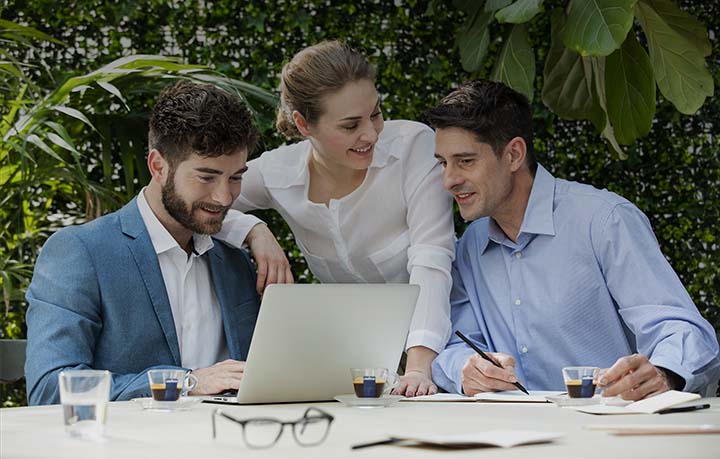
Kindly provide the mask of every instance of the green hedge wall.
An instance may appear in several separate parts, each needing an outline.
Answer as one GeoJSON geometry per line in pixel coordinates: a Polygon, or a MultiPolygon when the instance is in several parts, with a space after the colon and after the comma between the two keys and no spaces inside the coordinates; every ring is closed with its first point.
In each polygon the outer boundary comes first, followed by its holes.
{"type": "MultiPolygon", "coordinates": [[[[462,70],[453,37],[465,17],[449,1],[393,0],[266,1],[262,0],[167,1],[55,0],[8,1],[0,13],[3,19],[16,21],[39,29],[72,45],[68,49],[46,43],[41,49],[56,81],[44,82],[53,86],[72,73],[91,70],[130,53],[180,55],[189,63],[206,64],[228,75],[275,91],[280,68],[296,51],[326,38],[342,39],[363,50],[378,67],[378,82],[386,118],[422,119],[424,109],[465,79],[488,75],[493,58],[479,75],[469,75],[462,70]]],[[[628,149],[629,159],[624,161],[611,158],[604,144],[588,123],[561,121],[541,105],[542,68],[549,43],[549,13],[531,22],[530,34],[537,51],[537,71],[535,106],[536,134],[535,146],[540,160],[554,175],[614,190],[637,204],[650,218],[663,251],[680,276],[704,316],[720,330],[720,253],[717,224],[720,218],[720,164],[717,135],[720,128],[720,103],[715,96],[694,116],[679,115],[669,103],[661,100],[651,134],[628,149]]],[[[683,1],[679,4],[704,22],[709,30],[714,52],[709,62],[716,86],[720,83],[720,63],[717,56],[720,8],[715,2],[683,1]]],[[[285,224],[273,213],[262,213],[285,245],[293,261],[296,277],[306,282],[312,280],[285,224]]],[[[151,95],[139,94],[129,98],[133,119],[146,117],[151,95]]],[[[275,147],[284,141],[273,132],[270,114],[261,119],[265,148],[275,147]]],[[[545,1],[545,12],[565,1],[545,1]]],[[[456,218],[458,235],[463,231],[465,223],[456,218]]],[[[498,42],[491,44],[490,56],[496,54],[498,42]]],[[[21,321],[22,317],[3,317],[3,321],[21,321]]],[[[139,159],[147,153],[138,146],[139,159]]]]}

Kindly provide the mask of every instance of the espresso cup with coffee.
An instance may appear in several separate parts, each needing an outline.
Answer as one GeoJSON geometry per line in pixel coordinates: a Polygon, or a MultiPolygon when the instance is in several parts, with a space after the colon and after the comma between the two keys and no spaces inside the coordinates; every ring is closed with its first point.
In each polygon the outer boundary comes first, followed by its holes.
{"type": "Polygon", "coordinates": [[[570,398],[592,398],[595,394],[599,372],[599,367],[579,366],[573,367],[566,367],[562,369],[564,381],[570,398]]]}
{"type": "Polygon", "coordinates": [[[170,402],[177,401],[181,396],[185,395],[197,386],[198,380],[195,376],[184,370],[166,369],[148,370],[148,377],[152,394],[154,400],[164,402],[170,402]]]}
{"type": "Polygon", "coordinates": [[[377,398],[389,393],[391,390],[399,385],[399,376],[385,368],[351,368],[351,373],[354,391],[357,397],[362,398],[377,398]]]}

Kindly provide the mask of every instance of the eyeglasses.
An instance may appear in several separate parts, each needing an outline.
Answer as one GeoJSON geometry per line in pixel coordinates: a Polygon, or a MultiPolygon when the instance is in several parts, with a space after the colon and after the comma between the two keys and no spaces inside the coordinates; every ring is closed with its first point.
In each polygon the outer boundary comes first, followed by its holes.
{"type": "Polygon", "coordinates": [[[328,413],[315,407],[309,407],[300,419],[293,421],[283,421],[273,418],[259,418],[239,419],[224,412],[219,408],[214,411],[212,416],[213,438],[216,439],[216,417],[220,416],[239,424],[242,428],[244,442],[249,447],[255,449],[269,448],[277,443],[286,425],[292,426],[293,437],[300,446],[317,446],[325,440],[329,432],[334,417],[328,413]]]}

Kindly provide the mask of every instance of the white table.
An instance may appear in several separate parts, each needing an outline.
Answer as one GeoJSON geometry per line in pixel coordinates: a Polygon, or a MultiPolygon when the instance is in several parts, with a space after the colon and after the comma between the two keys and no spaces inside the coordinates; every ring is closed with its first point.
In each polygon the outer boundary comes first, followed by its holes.
{"type": "MultiPolygon", "coordinates": [[[[596,424],[720,424],[720,398],[707,399],[712,405],[709,410],[663,415],[594,416],[556,407],[551,404],[460,403],[416,403],[402,402],[394,407],[378,409],[349,408],[336,403],[312,403],[335,416],[329,436],[321,446],[304,448],[296,445],[287,427],[278,444],[268,450],[251,450],[242,442],[240,427],[229,421],[218,419],[219,438],[213,441],[211,431],[211,414],[219,405],[201,404],[189,411],[166,413],[144,411],[133,402],[116,402],[109,405],[106,439],[102,442],[91,442],[69,438],[65,435],[60,406],[0,409],[0,457],[166,457],[170,458],[233,457],[604,457],[623,458],[696,457],[720,458],[720,435],[690,435],[618,437],[605,432],[585,430],[584,426],[596,424]],[[352,451],[350,445],[383,439],[394,433],[453,433],[482,431],[492,429],[522,429],[561,432],[566,436],[554,443],[523,446],[508,449],[488,448],[457,450],[394,446],[381,446],[352,451]]],[[[289,420],[299,418],[308,404],[285,404],[253,406],[224,406],[225,410],[239,417],[268,416],[289,420]]]]}

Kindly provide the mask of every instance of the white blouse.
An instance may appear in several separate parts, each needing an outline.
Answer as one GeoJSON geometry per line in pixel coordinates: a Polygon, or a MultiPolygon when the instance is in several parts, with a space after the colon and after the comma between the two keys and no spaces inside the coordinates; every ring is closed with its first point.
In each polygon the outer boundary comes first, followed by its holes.
{"type": "MultiPolygon", "coordinates": [[[[387,121],[376,145],[372,161],[362,185],[343,198],[330,200],[329,205],[311,202],[308,197],[311,144],[307,140],[268,151],[248,163],[248,170],[244,175],[241,193],[232,206],[243,212],[255,209],[276,209],[288,223],[312,273],[323,283],[408,283],[420,285],[421,289],[406,344],[407,348],[420,345],[439,352],[445,347],[451,332],[449,296],[452,283],[451,267],[454,256],[454,232],[451,196],[441,186],[442,171],[434,156],[434,132],[420,122],[387,121]]],[[[224,222],[223,229],[216,237],[238,246],[242,244],[248,232],[259,221],[254,217],[231,211],[224,222]]]]}

